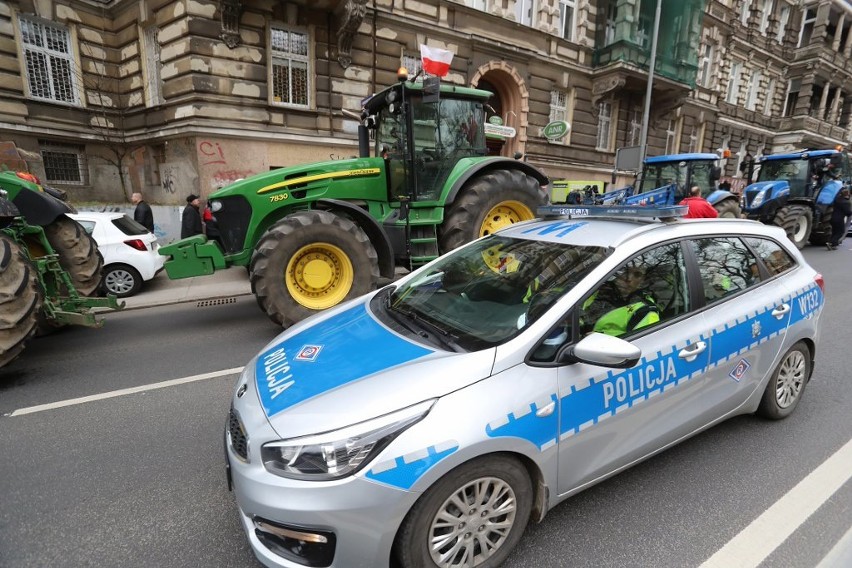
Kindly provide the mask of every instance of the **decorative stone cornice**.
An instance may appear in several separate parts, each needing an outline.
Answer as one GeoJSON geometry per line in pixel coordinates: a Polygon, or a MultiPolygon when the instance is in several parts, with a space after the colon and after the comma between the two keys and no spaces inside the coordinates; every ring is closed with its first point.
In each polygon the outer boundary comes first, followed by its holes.
{"type": "Polygon", "coordinates": [[[367,0],[345,0],[339,3],[335,11],[337,17],[338,25],[337,37],[338,41],[338,54],[337,59],[342,68],[348,68],[351,64],[351,47],[355,36],[359,27],[362,22],[367,10],[367,0]]]}

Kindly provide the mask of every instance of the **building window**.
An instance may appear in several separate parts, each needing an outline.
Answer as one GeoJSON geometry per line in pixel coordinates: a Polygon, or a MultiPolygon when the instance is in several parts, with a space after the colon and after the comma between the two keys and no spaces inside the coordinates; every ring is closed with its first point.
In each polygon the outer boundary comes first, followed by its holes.
{"type": "Polygon", "coordinates": [[[486,10],[486,0],[465,0],[465,5],[477,10],[484,11],[486,10]]]}
{"type": "Polygon", "coordinates": [[[751,11],[752,5],[752,0],[744,0],[742,7],[741,22],[743,26],[747,26],[751,11]]]}
{"type": "Polygon", "coordinates": [[[740,82],[740,78],[742,63],[734,61],[731,66],[731,70],[728,83],[728,89],[726,97],[726,102],[735,105],[739,94],[740,82]]]}
{"type": "Polygon", "coordinates": [[[801,26],[797,47],[801,47],[810,43],[811,37],[816,20],[817,12],[815,8],[807,8],[801,26]]]}
{"type": "Polygon", "coordinates": [[[676,136],[676,129],[674,121],[670,120],[668,126],[666,130],[666,138],[665,155],[676,154],[676,146],[675,142],[676,136]]]}
{"type": "Polygon", "coordinates": [[[45,171],[45,182],[52,183],[78,185],[84,185],[87,181],[87,172],[85,152],[83,146],[73,145],[64,145],[52,143],[48,141],[40,140],[39,143],[45,171]]]}
{"type": "Polygon", "coordinates": [[[409,78],[417,76],[416,82],[422,83],[424,77],[423,73],[418,76],[422,69],[422,60],[420,55],[413,55],[404,53],[402,57],[402,66],[408,70],[409,78]]]}
{"type": "Polygon", "coordinates": [[[699,64],[698,85],[710,88],[713,75],[713,65],[714,49],[713,45],[705,44],[702,48],[702,54],[699,64]]]}
{"type": "Polygon", "coordinates": [[[574,41],[575,16],[576,12],[576,0],[560,0],[560,25],[561,37],[570,41],[574,41]]]}
{"type": "Polygon", "coordinates": [[[780,15],[779,26],[776,35],[776,40],[778,43],[782,43],[786,34],[787,26],[788,25],[791,12],[790,6],[785,4],[781,9],[780,15]]]}
{"type": "Polygon", "coordinates": [[[751,110],[755,110],[757,101],[758,92],[760,87],[760,83],[762,79],[762,72],[759,70],[754,70],[751,76],[746,103],[746,109],[751,110]]]}
{"type": "Polygon", "coordinates": [[[764,115],[768,116],[772,116],[772,110],[776,88],[777,83],[775,78],[771,78],[769,82],[766,92],[766,98],[764,108],[764,115]]]}
{"type": "Polygon", "coordinates": [[[147,74],[146,89],[146,106],[155,106],[163,103],[161,88],[160,63],[160,46],[158,38],[159,30],[158,26],[150,26],[144,30],[144,42],[146,70],[147,74]]]}
{"type": "Polygon", "coordinates": [[[801,86],[801,79],[791,79],[788,85],[788,89],[784,109],[784,116],[792,116],[795,111],[801,86]]]}
{"type": "Polygon", "coordinates": [[[75,69],[69,33],[66,27],[20,16],[19,18],[26,79],[31,97],[35,98],[74,104],[79,104],[76,92],[75,69]]]}
{"type": "MultiPolygon", "coordinates": [[[[558,121],[564,121],[570,124],[572,119],[573,101],[573,92],[556,91],[551,91],[551,100],[550,107],[549,122],[558,121]]],[[[551,141],[551,143],[562,144],[570,144],[570,129],[568,134],[559,140],[551,141]]]]}
{"type": "Polygon", "coordinates": [[[760,33],[765,34],[769,26],[770,20],[774,7],[774,0],[764,0],[761,15],[761,21],[759,27],[760,33]]]}
{"type": "Polygon", "coordinates": [[[628,146],[636,146],[640,145],[641,141],[642,117],[642,111],[638,109],[633,109],[630,114],[628,138],[628,146]]]}
{"type": "Polygon", "coordinates": [[[536,9],[536,0],[516,0],[516,13],[515,11],[516,20],[520,23],[527,26],[533,26],[534,22],[534,17],[536,9]]]}
{"type": "Polygon", "coordinates": [[[612,45],[615,41],[616,24],[618,11],[618,7],[616,2],[612,1],[607,6],[607,11],[605,23],[604,38],[604,46],[612,45]]]}
{"type": "Polygon", "coordinates": [[[309,107],[309,79],[311,75],[309,52],[309,35],[304,31],[288,28],[278,25],[270,27],[272,102],[276,103],[304,107],[309,107]]]}
{"type": "Polygon", "coordinates": [[[603,101],[598,104],[598,126],[596,145],[596,150],[611,151],[612,129],[613,124],[612,115],[613,105],[611,101],[603,101]]]}

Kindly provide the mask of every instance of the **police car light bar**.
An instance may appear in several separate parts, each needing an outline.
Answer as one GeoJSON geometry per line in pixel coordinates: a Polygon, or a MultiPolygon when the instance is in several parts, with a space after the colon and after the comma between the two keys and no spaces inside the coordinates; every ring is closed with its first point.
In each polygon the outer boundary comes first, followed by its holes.
{"type": "Polygon", "coordinates": [[[537,215],[544,218],[561,217],[575,218],[580,217],[608,217],[642,219],[666,219],[682,217],[686,215],[689,208],[685,205],[657,206],[635,206],[613,205],[608,206],[590,205],[550,205],[538,207],[537,215]]]}

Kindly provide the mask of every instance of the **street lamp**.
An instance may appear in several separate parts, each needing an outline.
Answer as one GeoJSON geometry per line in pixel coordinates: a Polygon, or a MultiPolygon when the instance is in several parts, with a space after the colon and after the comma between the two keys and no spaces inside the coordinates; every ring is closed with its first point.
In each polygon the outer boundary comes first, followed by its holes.
{"type": "Polygon", "coordinates": [[[656,0],[656,6],[655,17],[652,36],[651,55],[646,92],[640,141],[640,168],[645,159],[648,131],[648,125],[650,112],[650,108],[656,60],[658,35],[661,12],[661,4],[662,0],[656,0]]]}

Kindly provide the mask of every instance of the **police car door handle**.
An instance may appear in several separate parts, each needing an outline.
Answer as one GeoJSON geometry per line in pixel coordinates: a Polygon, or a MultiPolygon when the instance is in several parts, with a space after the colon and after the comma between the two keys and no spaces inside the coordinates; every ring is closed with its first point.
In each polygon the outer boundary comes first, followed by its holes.
{"type": "Polygon", "coordinates": [[[703,341],[699,341],[683,349],[678,353],[678,357],[688,362],[694,361],[697,357],[699,355],[705,351],[707,347],[707,343],[703,341]]]}
{"type": "Polygon", "coordinates": [[[775,318],[780,319],[789,312],[791,308],[789,304],[785,303],[773,310],[771,313],[775,318]]]}
{"type": "Polygon", "coordinates": [[[551,402],[546,405],[540,408],[536,412],[536,417],[545,417],[549,416],[554,412],[555,408],[555,402],[551,402]]]}

